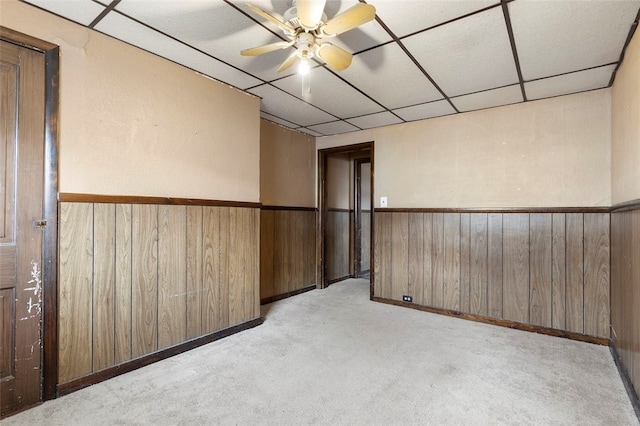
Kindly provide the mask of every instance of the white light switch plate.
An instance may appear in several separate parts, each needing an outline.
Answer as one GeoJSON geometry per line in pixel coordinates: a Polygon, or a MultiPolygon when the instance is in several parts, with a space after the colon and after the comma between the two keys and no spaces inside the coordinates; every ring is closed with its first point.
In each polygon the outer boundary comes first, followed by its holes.
{"type": "Polygon", "coordinates": [[[380,204],[381,208],[383,208],[387,207],[387,197],[380,197],[380,204]]]}

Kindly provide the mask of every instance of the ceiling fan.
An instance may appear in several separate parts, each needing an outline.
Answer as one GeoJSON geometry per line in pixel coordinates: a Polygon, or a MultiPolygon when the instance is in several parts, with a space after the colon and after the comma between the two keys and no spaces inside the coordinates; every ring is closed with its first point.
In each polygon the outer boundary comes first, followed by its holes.
{"type": "Polygon", "coordinates": [[[296,61],[301,60],[308,71],[308,61],[316,56],[336,71],[341,71],[350,66],[353,55],[342,48],[324,40],[331,38],[355,28],[374,19],[376,10],[374,6],[360,2],[329,20],[324,12],[326,0],[293,0],[291,8],[287,10],[282,18],[275,14],[267,12],[250,4],[246,4],[249,10],[273,23],[282,30],[289,41],[282,41],[241,51],[242,56],[255,56],[282,49],[294,47],[295,51],[278,67],[278,73],[292,66],[296,61]]]}

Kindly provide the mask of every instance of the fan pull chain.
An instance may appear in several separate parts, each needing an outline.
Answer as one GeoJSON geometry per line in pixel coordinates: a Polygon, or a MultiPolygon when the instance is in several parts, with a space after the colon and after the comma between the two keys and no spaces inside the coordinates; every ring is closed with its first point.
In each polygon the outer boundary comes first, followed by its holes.
{"type": "Polygon", "coordinates": [[[301,75],[301,80],[302,94],[303,98],[310,96],[311,92],[310,78],[311,72],[305,72],[307,73],[301,75]]]}

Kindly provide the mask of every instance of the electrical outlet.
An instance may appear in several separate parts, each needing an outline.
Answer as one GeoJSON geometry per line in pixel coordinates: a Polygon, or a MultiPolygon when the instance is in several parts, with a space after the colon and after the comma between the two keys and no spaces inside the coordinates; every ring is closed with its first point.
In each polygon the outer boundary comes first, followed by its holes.
{"type": "Polygon", "coordinates": [[[407,295],[403,295],[403,301],[406,302],[412,302],[412,296],[407,295]]]}

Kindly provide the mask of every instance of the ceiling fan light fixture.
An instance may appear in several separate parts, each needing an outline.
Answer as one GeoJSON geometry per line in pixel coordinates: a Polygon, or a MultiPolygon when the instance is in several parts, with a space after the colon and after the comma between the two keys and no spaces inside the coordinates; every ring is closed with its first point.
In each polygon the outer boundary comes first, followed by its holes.
{"type": "Polygon", "coordinates": [[[360,2],[329,20],[323,10],[327,0],[292,0],[292,7],[288,9],[282,17],[273,13],[269,13],[247,3],[248,9],[274,24],[283,31],[288,40],[241,51],[243,56],[254,56],[289,47],[294,47],[295,51],[281,64],[277,71],[281,72],[292,66],[296,61],[301,60],[298,73],[305,73],[309,68],[308,61],[316,56],[323,61],[334,71],[341,71],[350,66],[352,59],[352,54],[340,47],[331,43],[321,43],[325,37],[334,37],[375,19],[375,6],[360,2]]]}
{"type": "Polygon", "coordinates": [[[297,35],[295,42],[296,47],[300,57],[311,59],[314,55],[314,47],[316,43],[315,37],[310,33],[302,32],[297,35]]]}
{"type": "Polygon", "coordinates": [[[303,57],[299,62],[298,69],[298,73],[303,76],[308,75],[310,71],[310,66],[309,61],[307,58],[303,57]]]}

